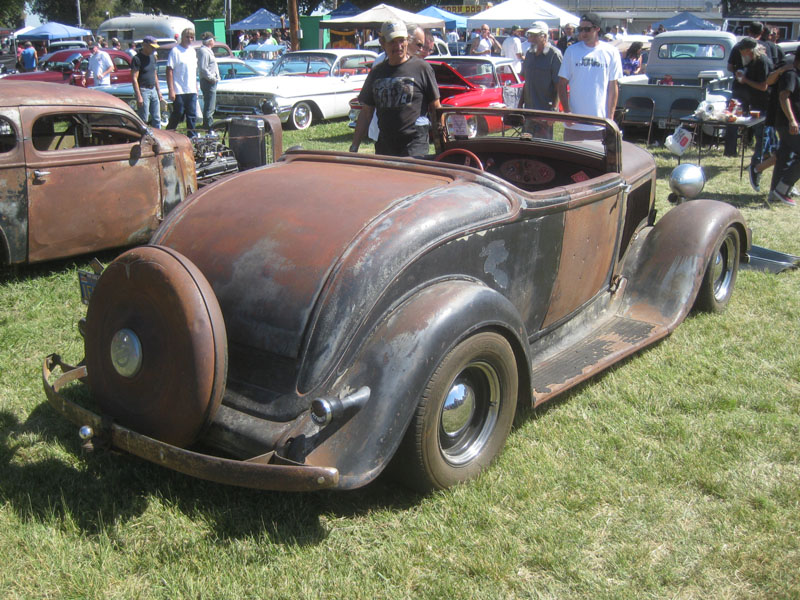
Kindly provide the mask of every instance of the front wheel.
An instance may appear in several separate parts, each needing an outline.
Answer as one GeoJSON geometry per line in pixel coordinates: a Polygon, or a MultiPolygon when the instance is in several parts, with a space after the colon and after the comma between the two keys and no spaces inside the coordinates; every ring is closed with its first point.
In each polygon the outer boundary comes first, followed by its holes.
{"type": "Polygon", "coordinates": [[[292,127],[298,130],[303,130],[308,128],[312,124],[313,118],[313,111],[309,103],[305,102],[298,102],[292,109],[290,117],[290,123],[292,127]]]}
{"type": "Polygon", "coordinates": [[[446,488],[475,477],[499,455],[511,428],[516,408],[518,388],[518,377],[514,353],[506,339],[496,333],[482,332],[464,340],[446,355],[430,378],[402,444],[395,459],[397,473],[404,483],[422,492],[446,488]]]}
{"type": "Polygon", "coordinates": [[[701,311],[712,312],[720,312],[724,310],[730,299],[735,285],[740,259],[740,239],[738,230],[733,226],[729,226],[716,246],[707,266],[695,301],[694,308],[701,311]]]}

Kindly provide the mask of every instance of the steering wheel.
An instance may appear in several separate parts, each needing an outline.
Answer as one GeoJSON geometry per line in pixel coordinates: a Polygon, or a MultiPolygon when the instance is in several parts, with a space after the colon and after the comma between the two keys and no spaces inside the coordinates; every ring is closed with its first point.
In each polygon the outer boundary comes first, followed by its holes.
{"type": "Polygon", "coordinates": [[[443,152],[435,157],[435,161],[441,162],[446,158],[452,155],[459,154],[464,154],[464,164],[466,166],[472,166],[471,163],[475,163],[474,167],[482,171],[484,170],[482,162],[472,151],[462,148],[452,148],[443,152]]]}

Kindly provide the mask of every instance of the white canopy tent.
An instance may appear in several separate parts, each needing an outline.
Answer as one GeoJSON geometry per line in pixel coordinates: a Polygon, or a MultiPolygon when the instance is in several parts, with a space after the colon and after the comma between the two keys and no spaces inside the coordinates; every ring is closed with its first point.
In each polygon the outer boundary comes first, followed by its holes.
{"type": "Polygon", "coordinates": [[[514,25],[518,25],[524,29],[529,28],[534,21],[542,21],[552,28],[562,27],[568,23],[577,24],[580,18],[544,0],[508,0],[468,18],[467,23],[467,29],[479,28],[482,24],[487,24],[492,28],[508,28],[514,25]]]}
{"type": "Polygon", "coordinates": [[[384,4],[380,4],[357,15],[335,19],[324,20],[319,23],[319,28],[352,29],[362,28],[379,29],[383,22],[393,20],[416,24],[425,29],[434,28],[444,28],[444,20],[413,13],[384,4]]]}

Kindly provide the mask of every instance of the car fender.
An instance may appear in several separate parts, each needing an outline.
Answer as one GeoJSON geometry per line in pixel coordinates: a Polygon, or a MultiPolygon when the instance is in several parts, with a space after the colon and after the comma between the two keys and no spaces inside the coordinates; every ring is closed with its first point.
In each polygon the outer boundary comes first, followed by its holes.
{"type": "Polygon", "coordinates": [[[305,457],[307,464],[335,467],[340,471],[340,488],[354,488],[366,484],[380,473],[398,448],[428,381],[442,359],[457,343],[478,330],[493,329],[506,337],[515,351],[520,379],[520,394],[527,394],[530,402],[529,364],[526,331],[518,313],[509,300],[496,291],[478,282],[470,280],[449,280],[436,283],[416,293],[393,310],[376,326],[347,367],[329,387],[344,395],[364,386],[370,387],[370,398],[360,411],[305,457]]]}
{"type": "Polygon", "coordinates": [[[660,324],[672,331],[685,317],[691,308],[700,286],[707,265],[717,244],[729,226],[734,226],[739,230],[742,260],[745,260],[751,244],[750,232],[739,210],[728,204],[712,200],[694,200],[680,205],[667,212],[652,228],[640,234],[628,252],[621,274],[625,287],[619,314],[660,324]]]}

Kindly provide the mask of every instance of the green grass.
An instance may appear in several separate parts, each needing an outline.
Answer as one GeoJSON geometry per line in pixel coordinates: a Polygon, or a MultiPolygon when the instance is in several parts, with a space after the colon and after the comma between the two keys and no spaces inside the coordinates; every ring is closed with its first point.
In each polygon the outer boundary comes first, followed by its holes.
{"type": "MultiPolygon", "coordinates": [[[[355,492],[295,494],[268,493],[208,484],[120,454],[81,455],[76,430],[46,405],[40,382],[41,360],[54,350],[72,362],[82,358],[82,346],[76,325],[86,308],[79,303],[76,269],[87,265],[90,256],[22,269],[0,277],[0,559],[0,597],[5,598],[606,598],[799,598],[800,589],[800,272],[773,275],[743,271],[726,314],[691,316],[673,335],[540,409],[522,414],[498,463],[474,482],[423,498],[384,480],[355,492]]],[[[744,212],[757,244],[800,255],[800,212],[780,205],[770,209],[738,174],[738,163],[715,154],[702,162],[710,179],[703,195],[732,203],[744,212]]],[[[352,138],[344,120],[285,135],[285,146],[301,143],[308,149],[345,149],[352,138]]],[[[657,205],[661,215],[669,210],[667,176],[677,160],[655,148],[659,172],[657,205]]]]}

